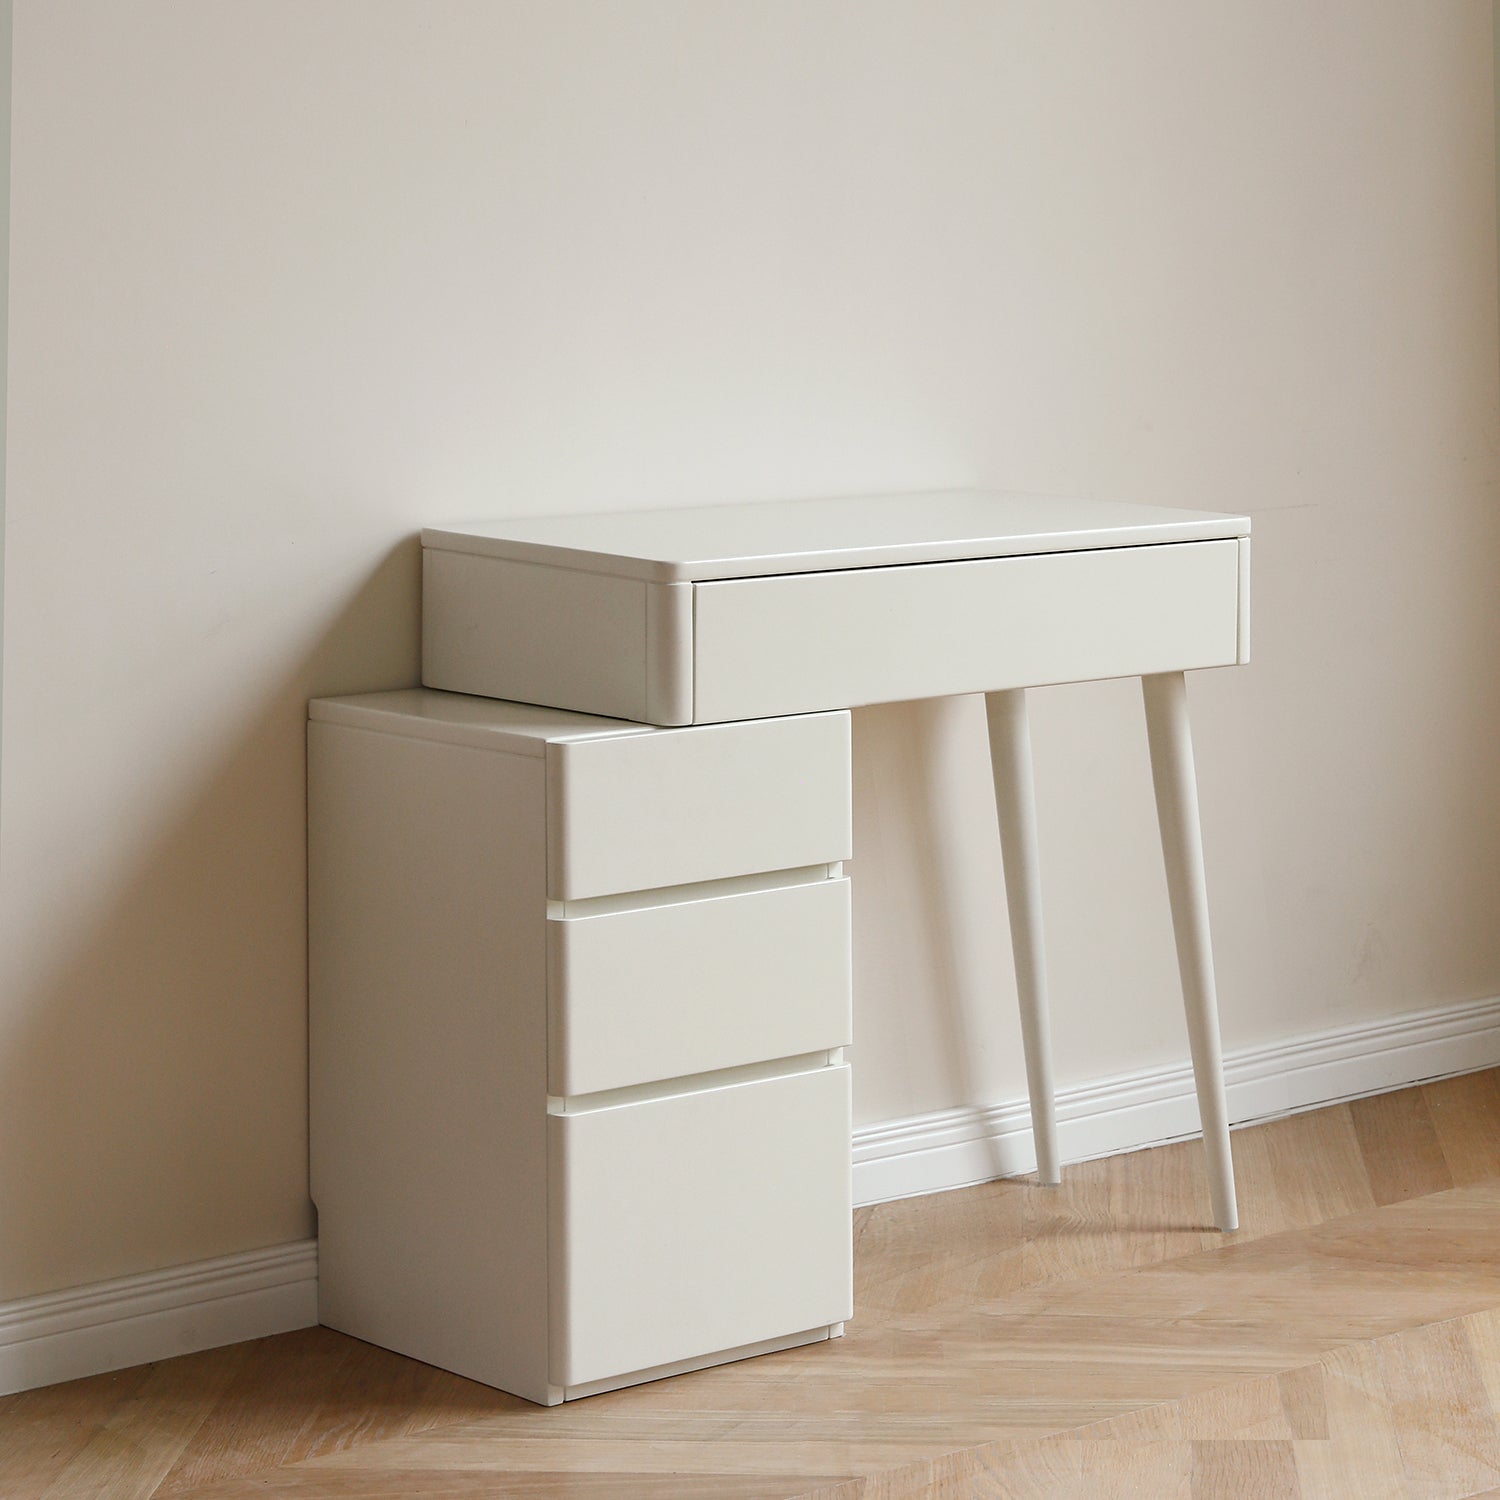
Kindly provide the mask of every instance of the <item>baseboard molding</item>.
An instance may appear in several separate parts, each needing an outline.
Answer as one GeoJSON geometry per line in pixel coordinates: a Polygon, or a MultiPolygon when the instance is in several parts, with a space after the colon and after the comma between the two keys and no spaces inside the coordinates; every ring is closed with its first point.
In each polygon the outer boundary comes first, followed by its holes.
{"type": "MultiPolygon", "coordinates": [[[[306,1240],[0,1304],[0,1395],[313,1325],[317,1322],[317,1241],[306,1240]]],[[[1285,1042],[1226,1054],[1226,1081],[1232,1122],[1242,1124],[1500,1064],[1500,998],[1310,1034],[1285,1042]]],[[[1021,1098],[979,1108],[954,1109],[858,1128],[853,1141],[855,1202],[862,1205],[953,1188],[1034,1170],[1028,1104],[1021,1098]]],[[[1199,1122],[1190,1066],[1179,1064],[1098,1080],[1058,1092],[1059,1135],[1064,1161],[1078,1161],[1196,1135],[1199,1122]]]]}
{"type": "Polygon", "coordinates": [[[0,1304],[0,1395],[317,1324],[317,1242],[308,1240],[222,1257],[0,1304]]]}
{"type": "MultiPolygon", "coordinates": [[[[1476,1002],[1409,1013],[1392,1019],[1337,1028],[1225,1054],[1225,1075],[1231,1123],[1245,1124],[1500,1064],[1500,997],[1476,1002]]],[[[1023,1097],[988,1106],[953,1109],[856,1128],[853,1141],[854,1202],[863,1205],[954,1188],[1035,1170],[1028,1104],[1023,1097]]],[[[1190,1064],[1183,1063],[1100,1079],[1057,1092],[1058,1133],[1063,1161],[1082,1161],[1197,1135],[1198,1114],[1190,1064]]]]}

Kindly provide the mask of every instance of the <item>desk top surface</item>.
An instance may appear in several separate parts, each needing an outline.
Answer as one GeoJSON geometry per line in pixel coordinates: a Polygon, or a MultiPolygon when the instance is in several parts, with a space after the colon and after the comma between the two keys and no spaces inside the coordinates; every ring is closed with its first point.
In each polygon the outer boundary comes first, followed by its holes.
{"type": "Polygon", "coordinates": [[[413,688],[313,699],[308,706],[310,720],[414,738],[536,756],[544,756],[548,742],[609,738],[657,732],[643,723],[447,691],[413,688]]]}
{"type": "Polygon", "coordinates": [[[719,505],[686,508],[480,520],[423,529],[423,546],[659,582],[688,582],[1243,537],[1250,533],[1249,519],[1236,515],[1083,499],[970,491],[943,492],[719,505]]]}

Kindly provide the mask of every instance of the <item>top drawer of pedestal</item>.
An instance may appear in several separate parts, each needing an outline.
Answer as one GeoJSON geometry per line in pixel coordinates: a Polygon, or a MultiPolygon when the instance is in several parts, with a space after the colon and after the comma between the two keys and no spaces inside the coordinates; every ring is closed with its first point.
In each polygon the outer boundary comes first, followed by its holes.
{"type": "Polygon", "coordinates": [[[548,886],[552,899],[573,900],[842,861],[852,854],[849,715],[831,713],[552,743],[547,746],[548,886]]]}
{"type": "Polygon", "coordinates": [[[713,723],[922,697],[1229,664],[1247,659],[1248,521],[1245,517],[1101,502],[957,492],[499,521],[424,531],[424,681],[432,687],[536,702],[664,725],[713,723]]]}
{"type": "Polygon", "coordinates": [[[309,710],[313,722],[532,761],[537,816],[546,815],[546,895],[553,900],[575,901],[841,862],[852,855],[850,715],[839,711],[697,727],[659,728],[532,705],[418,689],[313,700],[309,710]]]}

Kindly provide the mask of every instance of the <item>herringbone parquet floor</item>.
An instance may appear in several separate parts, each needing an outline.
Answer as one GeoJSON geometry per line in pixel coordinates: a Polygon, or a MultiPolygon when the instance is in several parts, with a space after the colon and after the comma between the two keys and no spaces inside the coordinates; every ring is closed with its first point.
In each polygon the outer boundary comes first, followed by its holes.
{"type": "Polygon", "coordinates": [[[817,1497],[862,1500],[939,1496],[1277,1500],[1500,1495],[1500,1074],[1489,1071],[1242,1130],[1233,1138],[1245,1228],[1229,1238],[1208,1231],[1199,1149],[1193,1142],[1069,1168],[1057,1191],[1016,1180],[863,1210],[856,1215],[856,1318],[844,1339],[544,1410],[324,1330],[308,1330],[0,1400],[0,1495],[29,1499],[187,1500],[521,1496],[550,1500],[817,1497]]]}

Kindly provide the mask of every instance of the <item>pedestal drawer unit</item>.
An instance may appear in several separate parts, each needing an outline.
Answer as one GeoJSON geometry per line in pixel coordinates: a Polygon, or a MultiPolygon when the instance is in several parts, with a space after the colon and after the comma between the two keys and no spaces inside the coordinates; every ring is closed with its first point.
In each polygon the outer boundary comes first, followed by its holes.
{"type": "Polygon", "coordinates": [[[851,1312],[848,1044],[850,1013],[848,714],[836,712],[672,730],[454,694],[417,690],[315,701],[309,725],[311,1173],[319,1220],[321,1322],[546,1404],[703,1364],[836,1335],[851,1312]]]}

